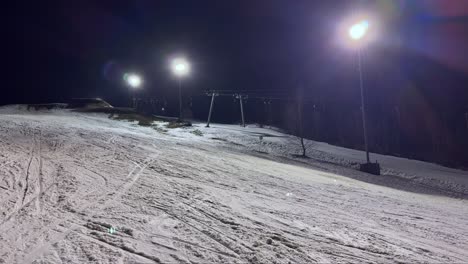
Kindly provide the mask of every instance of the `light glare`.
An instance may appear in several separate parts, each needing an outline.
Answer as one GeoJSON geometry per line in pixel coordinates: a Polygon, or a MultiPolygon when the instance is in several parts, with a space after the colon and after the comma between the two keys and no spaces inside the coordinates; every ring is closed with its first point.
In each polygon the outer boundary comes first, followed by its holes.
{"type": "Polygon", "coordinates": [[[353,25],[349,30],[349,36],[354,40],[359,40],[363,38],[366,34],[369,28],[369,22],[366,20],[364,20],[360,22],[353,25]]]}
{"type": "Polygon", "coordinates": [[[173,73],[178,76],[181,77],[187,75],[190,71],[190,66],[188,62],[185,59],[181,58],[177,58],[173,60],[171,64],[173,73]]]}
{"type": "Polygon", "coordinates": [[[126,80],[128,84],[129,85],[134,88],[137,88],[141,86],[142,80],[140,76],[135,74],[129,74],[125,76],[126,80]]]}

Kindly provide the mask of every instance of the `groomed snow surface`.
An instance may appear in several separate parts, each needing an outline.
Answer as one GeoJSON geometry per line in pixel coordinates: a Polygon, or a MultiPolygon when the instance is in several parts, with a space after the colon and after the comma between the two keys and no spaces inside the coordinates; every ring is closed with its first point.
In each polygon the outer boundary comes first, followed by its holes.
{"type": "Polygon", "coordinates": [[[308,141],[310,159],[294,158],[291,154],[300,154],[299,140],[273,129],[213,124],[210,129],[199,123],[190,128],[166,129],[163,123],[155,123],[155,127],[143,127],[131,122],[112,120],[103,114],[82,114],[65,110],[29,111],[16,105],[0,109],[0,263],[377,263],[414,262],[435,263],[466,263],[468,259],[468,173],[423,162],[371,154],[382,164],[384,175],[376,176],[362,173],[354,169],[364,156],[363,152],[308,141]]]}

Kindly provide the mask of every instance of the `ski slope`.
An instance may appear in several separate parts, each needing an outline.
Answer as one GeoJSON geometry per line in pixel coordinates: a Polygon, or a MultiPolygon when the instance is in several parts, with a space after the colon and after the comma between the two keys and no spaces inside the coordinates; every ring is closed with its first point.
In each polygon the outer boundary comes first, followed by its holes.
{"type": "Polygon", "coordinates": [[[18,105],[0,108],[0,263],[377,263],[412,262],[441,263],[460,263],[468,260],[468,230],[467,173],[428,163],[372,154],[383,166],[384,176],[363,174],[353,168],[365,156],[361,152],[308,141],[310,159],[293,158],[291,154],[301,152],[296,138],[271,129],[213,124],[210,129],[199,123],[190,128],[166,129],[163,123],[155,123],[156,128],[139,126],[134,123],[112,120],[103,114],[84,114],[60,110],[31,112],[18,105]]]}

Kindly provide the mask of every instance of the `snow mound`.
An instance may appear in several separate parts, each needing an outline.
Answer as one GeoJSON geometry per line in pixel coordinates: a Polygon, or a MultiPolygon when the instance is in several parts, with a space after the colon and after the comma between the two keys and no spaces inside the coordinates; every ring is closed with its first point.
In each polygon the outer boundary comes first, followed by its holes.
{"type": "Polygon", "coordinates": [[[104,108],[112,108],[113,106],[104,100],[100,98],[73,98],[69,104],[69,108],[74,108],[74,109],[78,108],[83,109],[104,108]]]}

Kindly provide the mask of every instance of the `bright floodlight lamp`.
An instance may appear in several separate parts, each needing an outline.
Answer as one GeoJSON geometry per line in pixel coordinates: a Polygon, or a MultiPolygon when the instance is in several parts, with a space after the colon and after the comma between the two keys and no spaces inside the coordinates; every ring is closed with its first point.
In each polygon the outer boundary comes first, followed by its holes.
{"type": "Polygon", "coordinates": [[[140,87],[142,83],[142,79],[139,75],[135,74],[129,74],[125,76],[125,79],[128,85],[133,88],[138,88],[140,87]]]}
{"type": "Polygon", "coordinates": [[[171,66],[173,72],[176,76],[181,77],[188,75],[190,71],[190,66],[188,62],[185,59],[181,58],[177,58],[172,61],[171,66]]]}
{"type": "Polygon", "coordinates": [[[357,41],[358,41],[365,37],[369,29],[369,23],[367,20],[363,20],[357,23],[356,23],[350,27],[349,32],[348,32],[351,39],[357,41]]]}

